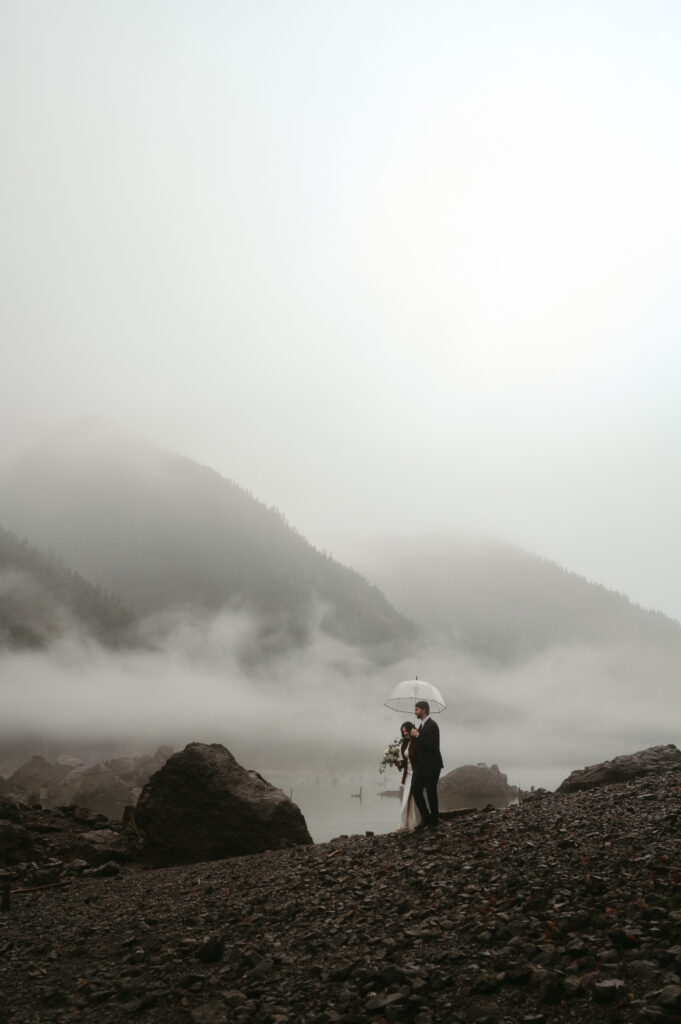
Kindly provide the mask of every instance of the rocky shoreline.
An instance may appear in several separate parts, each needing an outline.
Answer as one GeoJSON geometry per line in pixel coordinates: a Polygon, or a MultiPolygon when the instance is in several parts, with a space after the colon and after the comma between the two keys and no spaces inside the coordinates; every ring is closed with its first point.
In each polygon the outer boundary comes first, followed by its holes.
{"type": "Polygon", "coordinates": [[[681,1022],[681,767],[569,794],[539,794],[515,807],[451,816],[436,834],[339,837],[333,842],[151,871],[121,859],[102,862],[104,878],[71,871],[44,889],[15,879],[7,908],[0,915],[0,1023],[5,1024],[136,1021],[157,1024],[280,1024],[389,1021],[497,1024],[681,1022]]]}

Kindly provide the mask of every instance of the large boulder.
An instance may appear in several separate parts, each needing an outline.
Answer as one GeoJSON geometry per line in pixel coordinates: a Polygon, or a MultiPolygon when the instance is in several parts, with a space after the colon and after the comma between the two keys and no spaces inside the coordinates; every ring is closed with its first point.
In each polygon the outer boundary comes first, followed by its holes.
{"type": "Polygon", "coordinates": [[[144,832],[147,860],[154,866],[194,863],[312,843],[304,818],[299,808],[280,790],[271,785],[257,773],[243,768],[222,744],[190,743],[184,750],[173,755],[151,778],[142,791],[135,812],[135,823],[144,832]]]}
{"type": "Polygon", "coordinates": [[[0,868],[13,865],[21,861],[31,860],[35,855],[32,835],[22,826],[4,819],[0,818],[0,868]]]}
{"type": "Polygon", "coordinates": [[[73,803],[99,811],[109,818],[121,819],[126,806],[135,804],[143,786],[173,752],[170,746],[160,746],[153,755],[134,755],[113,759],[87,768],[79,758],[61,753],[53,765],[40,755],[35,755],[14,772],[6,782],[0,781],[0,795],[6,793],[23,802],[44,807],[59,808],[73,803]]]}
{"type": "Polygon", "coordinates": [[[33,859],[36,853],[34,845],[35,836],[25,828],[23,809],[28,812],[29,808],[10,797],[0,796],[0,871],[19,862],[33,859]]]}
{"type": "Polygon", "coordinates": [[[681,767],[681,751],[673,744],[655,746],[629,755],[621,755],[611,760],[573,771],[558,787],[557,792],[568,793],[626,781],[640,777],[681,767]]]}
{"type": "Polygon", "coordinates": [[[517,788],[509,785],[506,774],[501,772],[496,764],[489,767],[484,764],[460,766],[441,778],[438,787],[438,798],[441,811],[448,811],[466,808],[481,808],[490,805],[501,808],[506,807],[517,798],[517,788]]]}

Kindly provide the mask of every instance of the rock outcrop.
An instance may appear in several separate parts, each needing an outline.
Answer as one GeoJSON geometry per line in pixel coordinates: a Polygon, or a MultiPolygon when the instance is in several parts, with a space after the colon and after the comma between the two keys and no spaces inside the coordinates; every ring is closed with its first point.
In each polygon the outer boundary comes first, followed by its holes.
{"type": "Polygon", "coordinates": [[[5,792],[18,801],[48,808],[58,808],[72,803],[95,810],[111,818],[122,818],[126,806],[135,804],[144,785],[153,773],[161,767],[172,753],[172,747],[162,746],[152,755],[134,755],[113,759],[88,767],[76,757],[68,754],[61,754],[53,765],[40,755],[34,755],[11,775],[5,785],[5,792]]]}
{"type": "Polygon", "coordinates": [[[161,745],[153,755],[131,756],[114,758],[104,762],[105,766],[120,779],[131,787],[136,801],[143,786],[148,782],[150,778],[167,760],[174,752],[172,747],[168,745],[161,745]]]}
{"type": "Polygon", "coordinates": [[[135,823],[145,834],[147,859],[155,866],[195,863],[313,843],[300,808],[280,790],[272,786],[257,773],[243,768],[222,744],[191,743],[182,751],[170,757],[163,767],[154,774],[142,791],[135,812],[135,823]]]}
{"type": "Polygon", "coordinates": [[[681,1019],[681,767],[640,779],[567,795],[551,794],[498,811],[475,811],[443,821],[438,833],[356,836],[321,844],[156,871],[121,865],[116,879],[107,880],[111,864],[69,876],[45,891],[30,891],[21,879],[12,879],[8,910],[0,912],[0,1020],[3,1024],[122,1024],[447,1024],[678,1024],[681,1019]]]}
{"type": "Polygon", "coordinates": [[[64,874],[72,875],[113,862],[117,864],[139,861],[141,856],[141,839],[135,830],[90,809],[71,806],[60,809],[38,809],[5,796],[0,798],[0,875],[5,871],[21,877],[27,885],[39,884],[47,873],[56,874],[57,879],[64,874]]]}
{"type": "Polygon", "coordinates": [[[65,773],[62,767],[47,761],[43,756],[35,754],[7,778],[7,793],[23,802],[34,804],[49,804],[65,773]]]}
{"type": "Polygon", "coordinates": [[[505,808],[517,798],[517,788],[508,784],[507,776],[499,770],[497,765],[488,766],[483,764],[459,766],[440,779],[438,790],[440,809],[445,812],[465,808],[481,808],[491,805],[497,808],[505,808]]]}
{"type": "Polygon", "coordinates": [[[106,764],[97,764],[80,773],[77,769],[78,774],[74,780],[76,785],[65,802],[95,809],[109,817],[120,818],[126,805],[134,804],[135,798],[132,786],[124,781],[106,764]]]}
{"type": "Polygon", "coordinates": [[[622,782],[669,770],[681,766],[681,751],[673,744],[655,746],[629,755],[622,755],[610,760],[572,772],[559,786],[557,792],[562,793],[576,792],[614,783],[622,782]]]}

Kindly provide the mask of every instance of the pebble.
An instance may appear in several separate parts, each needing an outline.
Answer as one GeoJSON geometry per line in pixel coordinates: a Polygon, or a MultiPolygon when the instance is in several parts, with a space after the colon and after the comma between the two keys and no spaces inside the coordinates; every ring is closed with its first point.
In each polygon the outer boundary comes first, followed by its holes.
{"type": "Polygon", "coordinates": [[[0,868],[11,883],[10,906],[0,914],[0,1024],[118,1024],[129,1019],[147,1024],[382,1024],[632,1024],[681,1022],[681,770],[673,769],[640,779],[564,794],[545,794],[517,806],[453,817],[436,834],[363,836],[183,867],[143,870],[117,829],[104,842],[119,853],[100,862],[94,841],[75,843],[87,855],[76,868],[58,832],[33,830],[34,861],[0,868]],[[29,886],[29,879],[54,878],[45,887],[29,886]]]}

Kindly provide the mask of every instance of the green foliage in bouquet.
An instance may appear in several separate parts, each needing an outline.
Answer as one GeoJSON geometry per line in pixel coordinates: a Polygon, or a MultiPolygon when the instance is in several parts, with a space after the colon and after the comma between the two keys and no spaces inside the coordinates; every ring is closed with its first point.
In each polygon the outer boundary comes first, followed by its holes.
{"type": "Polygon", "coordinates": [[[402,758],[399,738],[390,743],[384,752],[383,757],[379,766],[379,772],[383,773],[389,768],[396,767],[397,763],[402,758]]]}

